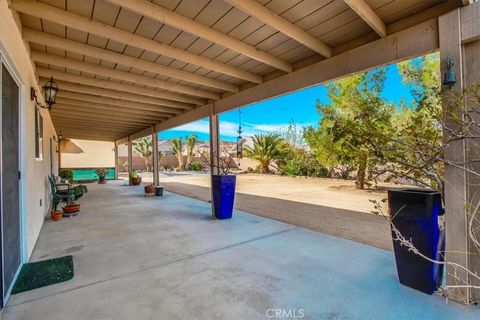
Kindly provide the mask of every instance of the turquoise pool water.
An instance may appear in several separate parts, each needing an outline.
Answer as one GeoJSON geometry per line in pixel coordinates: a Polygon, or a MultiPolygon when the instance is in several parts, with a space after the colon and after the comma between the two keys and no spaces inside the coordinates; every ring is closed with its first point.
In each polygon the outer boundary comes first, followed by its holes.
{"type": "MultiPolygon", "coordinates": [[[[75,182],[84,181],[91,181],[98,180],[98,176],[95,172],[96,169],[81,168],[82,169],[72,169],[73,173],[73,179],[75,182]]],[[[115,179],[115,172],[114,168],[107,168],[109,169],[108,173],[106,177],[107,180],[111,180],[115,179]]]]}

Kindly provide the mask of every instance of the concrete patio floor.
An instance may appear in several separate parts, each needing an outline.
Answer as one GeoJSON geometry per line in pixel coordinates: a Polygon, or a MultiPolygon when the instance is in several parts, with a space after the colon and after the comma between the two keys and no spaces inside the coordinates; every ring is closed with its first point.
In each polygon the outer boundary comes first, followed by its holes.
{"type": "Polygon", "coordinates": [[[90,192],[81,199],[82,207],[80,216],[55,222],[49,220],[45,223],[31,260],[35,261],[70,254],[74,256],[75,276],[71,281],[12,296],[2,316],[6,319],[270,319],[269,309],[295,310],[297,317],[302,310],[305,319],[480,319],[480,309],[447,302],[439,296],[429,296],[399,285],[392,252],[237,211],[231,221],[211,220],[209,203],[168,193],[162,198],[143,198],[143,187],[123,187],[120,182],[110,182],[106,185],[88,184],[90,192]]]}

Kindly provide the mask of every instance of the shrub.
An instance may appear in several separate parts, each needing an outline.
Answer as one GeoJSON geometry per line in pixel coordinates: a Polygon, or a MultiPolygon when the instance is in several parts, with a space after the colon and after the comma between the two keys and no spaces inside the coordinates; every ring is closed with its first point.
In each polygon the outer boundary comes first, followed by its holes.
{"type": "Polygon", "coordinates": [[[131,171],[129,174],[129,178],[134,179],[132,178],[137,178],[138,176],[138,172],[136,171],[131,171]]]}
{"type": "Polygon", "coordinates": [[[202,169],[203,167],[201,163],[197,162],[191,162],[188,166],[188,170],[197,171],[203,170],[202,169]]]}
{"type": "Polygon", "coordinates": [[[61,169],[59,173],[59,177],[60,176],[62,180],[66,180],[73,181],[73,170],[71,169],[61,169]]]}
{"type": "Polygon", "coordinates": [[[320,164],[315,157],[311,154],[307,152],[303,151],[298,151],[280,167],[280,171],[284,174],[291,176],[298,176],[321,177],[330,177],[330,173],[328,169],[320,164]]]}

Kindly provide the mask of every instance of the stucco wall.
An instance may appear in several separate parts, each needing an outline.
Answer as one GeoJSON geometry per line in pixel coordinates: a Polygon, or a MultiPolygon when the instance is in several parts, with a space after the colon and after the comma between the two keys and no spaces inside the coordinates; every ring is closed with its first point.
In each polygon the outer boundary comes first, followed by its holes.
{"type": "MultiPolygon", "coordinates": [[[[61,160],[61,168],[86,168],[109,167],[114,167],[115,163],[114,142],[83,140],[73,139],[69,141],[74,144],[84,151],[81,153],[65,153],[62,151],[61,160]]],[[[62,147],[60,150],[67,150],[62,147]]]]}
{"type": "MultiPolygon", "coordinates": [[[[30,86],[35,87],[38,93],[42,92],[38,86],[34,74],[34,70],[29,58],[29,52],[22,38],[21,33],[13,15],[8,6],[7,1],[3,0],[0,3],[0,51],[3,57],[14,71],[21,83],[20,120],[20,140],[22,181],[21,204],[25,217],[24,231],[25,235],[24,253],[29,257],[33,249],[51,202],[50,190],[47,178],[50,172],[50,139],[56,134],[47,110],[40,110],[43,117],[44,137],[43,142],[44,160],[35,160],[35,144],[34,127],[35,119],[34,104],[30,99],[30,86]]],[[[57,164],[55,151],[57,146],[54,142],[53,168],[56,173],[57,164]]],[[[43,103],[41,96],[39,100],[43,103]]]]}

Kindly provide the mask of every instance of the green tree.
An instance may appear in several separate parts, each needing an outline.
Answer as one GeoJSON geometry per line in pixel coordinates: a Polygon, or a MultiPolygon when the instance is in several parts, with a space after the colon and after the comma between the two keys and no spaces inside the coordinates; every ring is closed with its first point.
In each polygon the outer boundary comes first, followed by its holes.
{"type": "Polygon", "coordinates": [[[390,175],[389,179],[400,178],[424,187],[429,187],[443,192],[444,168],[440,159],[444,148],[443,141],[443,113],[441,101],[441,93],[440,62],[438,54],[432,54],[423,57],[399,63],[398,68],[405,84],[411,87],[411,91],[414,99],[409,105],[403,103],[394,121],[395,129],[397,133],[388,145],[389,149],[387,153],[389,164],[388,168],[390,175]]]}
{"type": "Polygon", "coordinates": [[[182,170],[184,169],[183,147],[183,142],[181,137],[176,138],[172,139],[170,141],[172,147],[172,151],[176,156],[178,160],[179,164],[179,169],[182,170]]]}
{"type": "Polygon", "coordinates": [[[151,138],[147,138],[145,137],[134,142],[133,146],[135,151],[139,154],[140,154],[143,159],[145,163],[147,172],[150,171],[150,157],[151,157],[153,153],[152,148],[152,143],[151,138]]]}
{"type": "Polygon", "coordinates": [[[198,140],[198,136],[194,134],[192,134],[192,135],[186,138],[187,159],[187,165],[186,163],[187,169],[192,162],[192,161],[195,155],[194,149],[196,144],[198,140]]]}
{"type": "Polygon", "coordinates": [[[265,134],[261,135],[253,135],[253,145],[250,147],[246,147],[245,153],[247,157],[249,157],[255,160],[259,163],[261,173],[269,173],[270,171],[269,167],[274,160],[281,161],[285,157],[288,152],[288,147],[286,143],[282,140],[278,134],[265,134]]]}
{"type": "Polygon", "coordinates": [[[362,190],[369,183],[371,175],[367,172],[385,163],[383,146],[388,138],[393,132],[391,121],[395,111],[395,107],[386,103],[381,94],[385,80],[385,67],[364,73],[351,76],[331,83],[327,86],[328,96],[330,103],[317,102],[317,109],[321,118],[318,128],[309,127],[305,131],[305,139],[319,163],[327,167],[356,170],[356,187],[362,190]]]}

